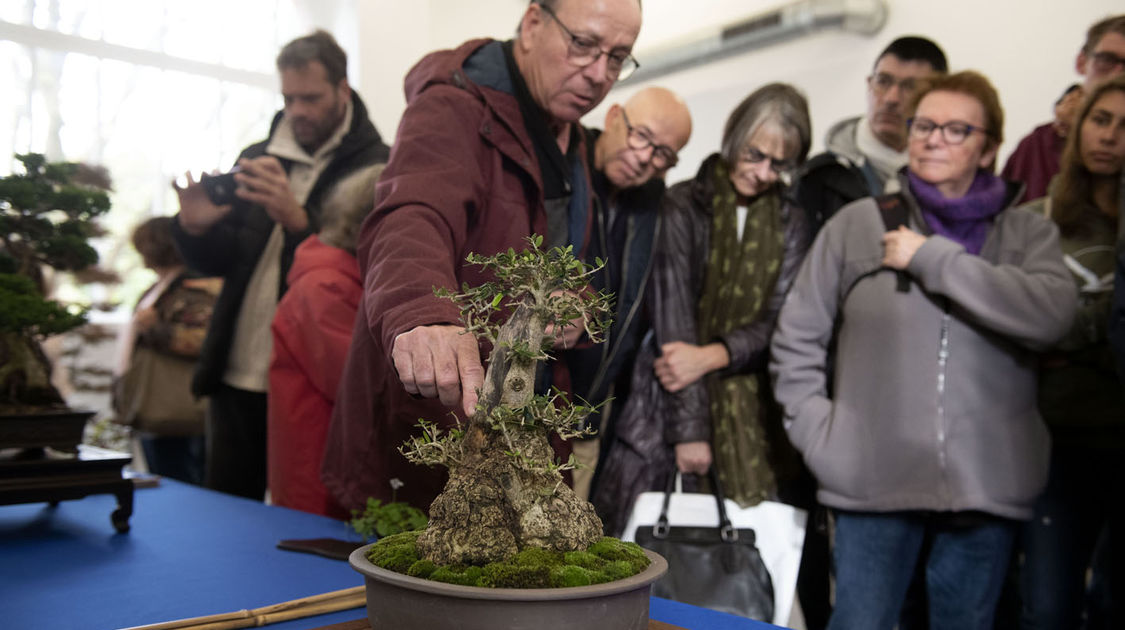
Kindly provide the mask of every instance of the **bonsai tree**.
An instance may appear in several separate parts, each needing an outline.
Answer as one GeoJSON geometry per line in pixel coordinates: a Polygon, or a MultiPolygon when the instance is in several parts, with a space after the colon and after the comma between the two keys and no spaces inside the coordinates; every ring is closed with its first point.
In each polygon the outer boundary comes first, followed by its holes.
{"type": "Polygon", "coordinates": [[[88,243],[89,238],[101,234],[94,220],[109,210],[109,179],[104,170],[74,163],[48,163],[43,154],[16,155],[25,171],[0,178],[0,409],[11,411],[40,407],[64,407],[63,398],[50,382],[51,366],[40,345],[45,337],[66,332],[87,322],[85,310],[66,306],[47,297],[46,267],[70,273],[86,269],[98,262],[98,254],[88,243]]]}
{"type": "Polygon", "coordinates": [[[579,498],[563,481],[562,472],[576,465],[573,459],[559,464],[548,439],[552,431],[567,439],[581,434],[581,420],[593,409],[583,405],[571,405],[559,391],[544,395],[535,395],[536,369],[554,343],[557,332],[569,325],[582,325],[595,341],[605,328],[610,296],[588,292],[589,275],[594,271],[572,256],[571,248],[542,251],[542,236],[531,236],[526,251],[509,250],[488,258],[471,254],[467,260],[492,272],[497,280],[456,294],[439,289],[435,292],[458,303],[467,332],[492,344],[491,357],[475,412],[466,423],[445,432],[430,422],[422,422],[422,434],[400,449],[411,462],[449,467],[449,481],[430,507],[429,526],[417,539],[418,554],[436,565],[479,565],[503,561],[530,547],[562,552],[584,550],[602,538],[602,524],[589,503],[579,498]],[[501,326],[494,321],[505,313],[511,314],[501,326]]]}

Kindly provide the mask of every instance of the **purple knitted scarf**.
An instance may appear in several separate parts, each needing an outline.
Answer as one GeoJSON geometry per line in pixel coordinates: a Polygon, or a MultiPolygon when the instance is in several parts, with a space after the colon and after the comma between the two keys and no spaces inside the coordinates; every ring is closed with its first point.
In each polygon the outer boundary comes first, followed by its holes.
{"type": "Polygon", "coordinates": [[[952,199],[944,197],[935,186],[922,180],[908,169],[907,172],[911,191],[918,202],[925,220],[935,233],[946,237],[964,246],[969,253],[979,255],[995,217],[1004,207],[1006,184],[1001,178],[982,170],[978,171],[971,186],[964,196],[952,199]]]}

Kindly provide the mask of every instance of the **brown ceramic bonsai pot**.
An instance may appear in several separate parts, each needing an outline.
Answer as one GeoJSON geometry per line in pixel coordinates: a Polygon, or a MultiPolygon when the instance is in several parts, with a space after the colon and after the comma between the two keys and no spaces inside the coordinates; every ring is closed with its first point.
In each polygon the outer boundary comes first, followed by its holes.
{"type": "Polygon", "coordinates": [[[353,551],[349,559],[351,566],[365,576],[368,617],[373,630],[438,630],[455,627],[461,630],[575,630],[647,630],[651,585],[668,571],[664,557],[645,549],[651,562],[648,568],[633,577],[597,585],[547,589],[486,588],[456,585],[416,578],[378,567],[366,559],[370,544],[353,551]]]}

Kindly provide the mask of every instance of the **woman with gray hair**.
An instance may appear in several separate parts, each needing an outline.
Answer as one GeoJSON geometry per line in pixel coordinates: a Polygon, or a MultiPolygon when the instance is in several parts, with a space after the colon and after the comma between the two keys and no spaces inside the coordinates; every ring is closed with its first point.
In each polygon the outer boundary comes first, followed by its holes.
{"type": "Polygon", "coordinates": [[[721,151],[706,158],[694,178],[670,187],[662,203],[655,262],[649,291],[653,328],[638,356],[629,397],[610,450],[604,460],[594,501],[610,533],[619,533],[639,492],[662,487],[673,472],[706,474],[714,461],[726,495],[745,507],[778,496],[779,487],[798,466],[796,456],[788,446],[771,396],[766,372],[769,344],[776,316],[808,246],[804,216],[784,195],[789,176],[807,157],[811,134],[806,98],[791,86],[774,82],[753,92],[734,109],[725,126],[721,151]]]}

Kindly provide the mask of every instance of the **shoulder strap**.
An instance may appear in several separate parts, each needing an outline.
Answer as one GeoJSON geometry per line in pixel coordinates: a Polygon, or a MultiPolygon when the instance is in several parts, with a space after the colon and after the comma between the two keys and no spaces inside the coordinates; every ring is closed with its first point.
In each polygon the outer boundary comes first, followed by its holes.
{"type": "MultiPolygon", "coordinates": [[[[885,231],[893,231],[902,226],[908,226],[908,208],[900,192],[876,197],[876,202],[883,220],[885,231]]],[[[910,276],[903,270],[896,271],[897,279],[896,291],[905,293],[910,291],[910,276]]]]}

